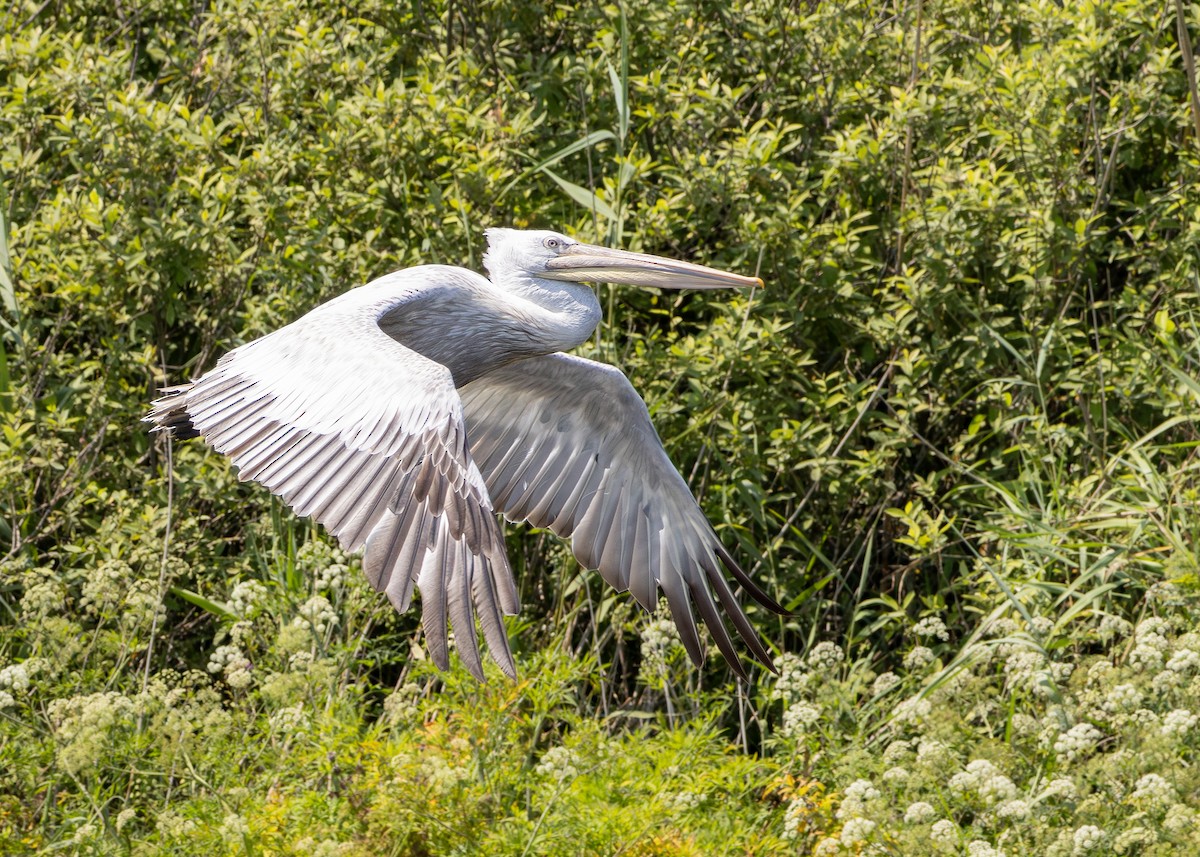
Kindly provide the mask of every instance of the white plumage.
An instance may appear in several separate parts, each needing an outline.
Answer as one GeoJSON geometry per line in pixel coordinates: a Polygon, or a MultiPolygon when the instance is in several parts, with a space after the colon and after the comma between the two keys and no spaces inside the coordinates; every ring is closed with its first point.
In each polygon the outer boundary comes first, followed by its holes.
{"type": "Polygon", "coordinates": [[[462,268],[423,266],[395,272],[329,301],[290,325],[230,352],[210,371],[189,384],[165,390],[145,420],[178,438],[199,436],[236,465],[240,479],[261,482],[301,515],[319,520],[349,551],[364,549],[364,568],[373,586],[404,612],[416,586],[422,594],[422,618],[431,657],[440,668],[448,667],[448,620],[455,628],[459,656],[476,677],[484,677],[474,625],[477,616],[491,655],[506,675],[516,675],[501,616],[518,612],[518,595],[495,512],[568,536],[578,561],[652,610],[662,589],[689,655],[699,664],[704,656],[692,610],[693,604],[734,670],[745,675],[717,606],[719,602],[756,659],[772,664],[720,569],[723,564],[756,599],[777,613],[783,610],[748,578],[719,540],[663,449],[641,398],[617,369],[557,352],[583,343],[599,321],[599,305],[588,283],[605,281],[657,287],[712,288],[753,285],[760,281],[682,262],[586,245],[558,233],[488,230],[487,279],[462,268]]]}

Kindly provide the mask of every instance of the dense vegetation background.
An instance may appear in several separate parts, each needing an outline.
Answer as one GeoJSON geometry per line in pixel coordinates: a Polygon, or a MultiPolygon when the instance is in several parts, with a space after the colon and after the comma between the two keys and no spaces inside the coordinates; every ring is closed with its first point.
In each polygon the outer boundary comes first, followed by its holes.
{"type": "Polygon", "coordinates": [[[0,539],[0,852],[90,854],[1059,854],[1194,854],[1200,846],[1200,665],[1196,417],[1200,394],[1200,112],[1186,34],[1200,34],[1200,6],[1143,2],[725,2],[651,0],[619,6],[514,3],[141,0],[123,3],[11,0],[0,16],[0,539]],[[646,397],[665,444],[724,537],[795,615],[751,614],[779,655],[781,673],[738,685],[717,658],[695,671],[662,616],[643,616],[543,533],[511,531],[525,611],[510,627],[522,679],[478,685],[459,669],[440,675],[423,660],[416,614],[396,617],[331,542],[201,446],[148,438],[138,422],[156,388],[209,368],[220,354],[385,271],[426,261],[478,266],[487,225],[538,226],[762,276],[768,287],[752,294],[655,294],[604,289],[605,322],[583,353],[620,365],[646,397]]]}

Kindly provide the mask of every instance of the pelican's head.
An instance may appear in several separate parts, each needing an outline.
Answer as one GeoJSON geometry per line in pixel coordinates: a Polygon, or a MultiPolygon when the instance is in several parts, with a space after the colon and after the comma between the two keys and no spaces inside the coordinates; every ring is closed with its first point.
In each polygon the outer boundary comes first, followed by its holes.
{"type": "Polygon", "coordinates": [[[711,289],[762,286],[761,279],[738,275],[703,266],[652,255],[612,249],[583,243],[557,232],[541,230],[520,230],[493,228],[486,231],[488,246],[483,262],[493,279],[505,279],[515,274],[541,279],[577,283],[607,283],[673,289],[711,289]]]}

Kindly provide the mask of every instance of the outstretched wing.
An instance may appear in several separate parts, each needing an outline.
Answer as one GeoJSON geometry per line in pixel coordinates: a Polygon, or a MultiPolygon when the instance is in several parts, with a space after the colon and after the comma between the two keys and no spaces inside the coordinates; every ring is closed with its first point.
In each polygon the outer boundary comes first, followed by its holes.
{"type": "MultiPolygon", "coordinates": [[[[492,656],[507,675],[516,676],[501,614],[517,612],[518,598],[502,535],[483,480],[468,451],[462,408],[449,369],[397,343],[378,327],[382,303],[352,292],[318,308],[291,325],[228,353],[213,370],[190,384],[165,390],[145,420],[179,437],[198,436],[232,460],[242,480],[256,480],[284,499],[300,516],[311,516],[333,533],[347,551],[365,547],[364,568],[376,590],[384,591],[399,611],[408,609],[415,583],[422,592],[422,618],[432,659],[442,668],[448,667],[447,613],[455,628],[460,657],[476,677],[483,678],[475,627],[475,609],[492,656]]],[[[409,293],[392,301],[419,301],[422,295],[409,293]]]]}
{"type": "Polygon", "coordinates": [[[775,612],[786,612],[748,577],[719,539],[667,455],[651,423],[646,406],[623,374],[609,366],[562,353],[523,360],[487,374],[460,389],[472,457],[480,468],[495,506],[511,520],[525,520],[570,538],[574,555],[585,566],[596,570],[619,591],[629,590],[645,609],[654,609],[659,587],[666,596],[683,644],[694,662],[702,664],[703,652],[692,607],[697,609],[723,655],[740,676],[745,674],[717,607],[718,601],[756,659],[773,669],[771,658],[739,605],[719,566],[724,566],[755,599],[775,612]]]}

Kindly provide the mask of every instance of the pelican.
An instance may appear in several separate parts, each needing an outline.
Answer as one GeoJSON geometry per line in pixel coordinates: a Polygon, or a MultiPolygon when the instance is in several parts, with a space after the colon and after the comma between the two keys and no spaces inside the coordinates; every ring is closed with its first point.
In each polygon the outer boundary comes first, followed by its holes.
{"type": "Polygon", "coordinates": [[[425,265],[393,272],[321,304],[299,320],[225,354],[213,369],[189,383],[164,389],[144,420],[177,440],[198,436],[235,465],[240,480],[260,482],[301,516],[319,521],[347,551],[363,550],[364,573],[401,613],[408,610],[415,586],[420,589],[426,646],[436,666],[449,666],[448,629],[453,625],[459,658],[476,678],[483,679],[476,619],[493,660],[509,678],[517,674],[501,615],[518,613],[518,595],[496,512],[569,538],[576,560],[651,611],[663,592],[687,653],[698,667],[705,660],[693,606],[733,670],[747,676],[719,610],[718,602],[755,659],[774,670],[770,655],[741,608],[721,564],[754,599],[773,611],[785,613],[742,569],[712,528],[662,446],[644,403],[625,376],[614,367],[562,353],[586,342],[602,315],[592,284],[604,282],[654,288],[709,289],[761,286],[761,280],[671,259],[585,244],[557,232],[492,228],[483,262],[491,278],[455,266],[425,265]]]}

